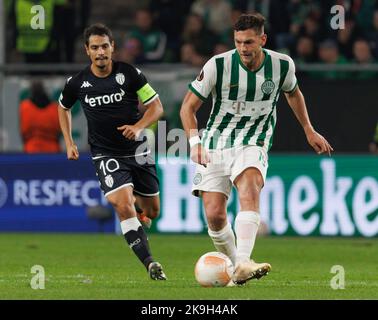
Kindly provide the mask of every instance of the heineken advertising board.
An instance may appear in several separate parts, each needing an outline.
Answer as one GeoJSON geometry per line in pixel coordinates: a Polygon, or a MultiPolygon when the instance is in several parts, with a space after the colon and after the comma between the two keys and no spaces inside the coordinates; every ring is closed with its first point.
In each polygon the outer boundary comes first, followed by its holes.
{"type": "MultiPolygon", "coordinates": [[[[378,235],[378,157],[365,155],[324,157],[313,155],[296,155],[270,155],[268,174],[261,196],[260,203],[261,216],[272,235],[333,236],[355,236],[374,237],[378,235]]],[[[0,231],[47,231],[70,232],[99,232],[98,222],[88,219],[86,213],[89,206],[109,206],[101,193],[90,156],[82,153],[79,161],[75,162],[66,160],[64,155],[0,155],[0,231]]],[[[199,199],[191,195],[191,187],[194,174],[194,165],[186,160],[160,158],[158,162],[158,171],[161,189],[161,215],[153,224],[151,232],[196,233],[206,232],[207,228],[202,204],[199,199]]],[[[228,203],[228,217],[232,223],[238,211],[237,192],[233,190],[228,203]]],[[[105,223],[100,230],[107,232],[118,232],[118,222],[114,218],[105,223]]]]}
{"type": "MultiPolygon", "coordinates": [[[[355,236],[373,237],[378,235],[378,157],[370,156],[338,156],[330,158],[325,157],[298,155],[272,155],[269,160],[268,176],[261,195],[260,204],[260,212],[262,220],[267,224],[271,234],[278,235],[298,235],[355,236]]],[[[180,165],[165,164],[161,163],[159,169],[161,180],[162,216],[156,224],[157,231],[168,232],[205,232],[206,228],[203,207],[199,200],[191,195],[191,185],[194,174],[193,166],[184,164],[180,165]]],[[[228,217],[232,222],[238,210],[237,191],[233,190],[228,207],[228,217]]]]}

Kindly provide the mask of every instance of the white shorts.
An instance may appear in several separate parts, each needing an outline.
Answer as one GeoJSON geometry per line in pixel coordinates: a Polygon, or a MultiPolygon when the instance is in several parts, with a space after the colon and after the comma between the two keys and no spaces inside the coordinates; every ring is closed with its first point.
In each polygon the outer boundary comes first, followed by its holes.
{"type": "Polygon", "coordinates": [[[260,171],[265,184],[266,175],[268,167],[268,158],[266,150],[258,146],[248,145],[250,146],[242,146],[221,150],[209,150],[210,161],[207,165],[207,167],[197,164],[192,187],[192,194],[199,197],[201,196],[202,191],[223,193],[228,198],[235,180],[245,169],[252,167],[256,168],[260,171]]]}

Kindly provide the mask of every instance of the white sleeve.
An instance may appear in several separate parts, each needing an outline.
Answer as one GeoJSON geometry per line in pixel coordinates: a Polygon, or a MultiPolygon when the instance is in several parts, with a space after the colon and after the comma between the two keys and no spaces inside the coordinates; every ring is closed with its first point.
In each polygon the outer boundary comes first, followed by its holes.
{"type": "Polygon", "coordinates": [[[189,89],[195,94],[202,100],[205,101],[210,94],[216,84],[217,72],[215,60],[214,58],[211,58],[204,66],[200,73],[194,81],[189,85],[189,89]]]}
{"type": "Polygon", "coordinates": [[[289,60],[289,64],[288,71],[286,77],[282,86],[282,90],[285,92],[291,92],[296,88],[297,84],[297,79],[295,73],[295,65],[292,59],[290,57],[289,60]]]}

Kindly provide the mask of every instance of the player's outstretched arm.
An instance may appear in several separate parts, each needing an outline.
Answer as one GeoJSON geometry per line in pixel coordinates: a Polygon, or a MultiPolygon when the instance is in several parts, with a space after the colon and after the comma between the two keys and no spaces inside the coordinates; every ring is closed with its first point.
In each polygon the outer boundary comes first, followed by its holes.
{"type": "Polygon", "coordinates": [[[291,93],[285,93],[286,98],[288,102],[296,117],[300,123],[303,128],[308,142],[318,154],[326,153],[330,156],[333,149],[329,143],[324,137],[314,130],[311,124],[308,114],[306,106],[304,97],[302,93],[298,87],[291,93]]]}
{"type": "Polygon", "coordinates": [[[137,139],[142,131],[157,121],[162,116],[164,112],[162,104],[158,97],[150,103],[144,106],[148,109],[144,113],[142,118],[138,122],[133,125],[124,125],[116,128],[120,131],[122,131],[122,135],[126,138],[132,140],[137,139]]]}
{"type": "Polygon", "coordinates": [[[201,146],[198,130],[198,126],[197,122],[196,113],[201,106],[203,101],[196,96],[192,91],[188,91],[184,98],[182,106],[180,112],[180,116],[186,135],[189,140],[191,149],[190,154],[191,159],[196,163],[200,164],[206,167],[206,164],[210,162],[209,156],[205,149],[201,146]]]}
{"type": "Polygon", "coordinates": [[[70,160],[78,160],[79,156],[79,153],[77,147],[74,142],[72,136],[71,132],[72,128],[72,120],[71,111],[69,110],[64,109],[60,106],[58,109],[59,120],[60,126],[64,139],[66,147],[67,157],[70,160]]]}

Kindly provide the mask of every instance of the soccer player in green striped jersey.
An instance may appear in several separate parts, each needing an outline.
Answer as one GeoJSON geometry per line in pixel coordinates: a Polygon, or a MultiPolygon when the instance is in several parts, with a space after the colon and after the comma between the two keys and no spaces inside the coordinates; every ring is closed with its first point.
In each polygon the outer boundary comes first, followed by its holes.
{"type": "Polygon", "coordinates": [[[233,283],[242,284],[251,279],[263,277],[272,269],[270,263],[256,263],[251,257],[260,220],[259,211],[259,201],[260,193],[265,181],[268,164],[268,152],[272,144],[272,138],[276,120],[276,107],[280,92],[284,92],[287,101],[304,130],[308,142],[318,154],[331,153],[332,148],[325,138],[315,131],[310,121],[304,99],[296,81],[294,61],[287,55],[263,48],[267,39],[264,29],[265,18],[260,14],[242,14],[234,26],[234,38],[236,49],[214,56],[206,63],[198,77],[189,86],[189,90],[184,99],[180,114],[183,126],[189,139],[191,150],[191,159],[197,164],[192,189],[194,195],[202,196],[208,223],[208,232],[217,250],[229,256],[235,267],[233,283]],[[213,99],[213,107],[201,139],[198,131],[196,113],[211,92],[213,99]],[[233,185],[237,188],[240,205],[240,210],[235,219],[234,232],[226,217],[227,200],[233,185]]]}

